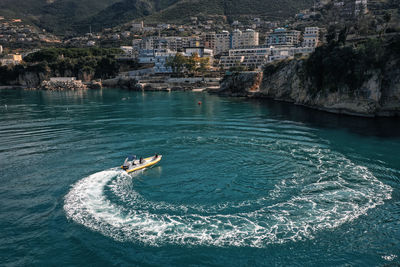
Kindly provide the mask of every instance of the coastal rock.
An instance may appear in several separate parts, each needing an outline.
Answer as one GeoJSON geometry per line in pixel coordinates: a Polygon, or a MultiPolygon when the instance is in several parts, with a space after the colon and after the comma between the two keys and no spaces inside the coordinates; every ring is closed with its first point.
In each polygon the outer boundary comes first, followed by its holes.
{"type": "Polygon", "coordinates": [[[221,95],[225,95],[243,97],[248,96],[253,93],[258,92],[261,84],[262,78],[262,73],[258,72],[237,72],[230,74],[226,75],[221,82],[219,93],[221,95]]]}
{"type": "Polygon", "coordinates": [[[39,89],[44,90],[56,91],[73,90],[84,90],[88,88],[88,87],[79,80],[74,80],[76,81],[43,81],[40,86],[39,89]]]}
{"type": "Polygon", "coordinates": [[[92,81],[88,84],[87,85],[89,89],[102,89],[102,82],[100,81],[92,81]]]}
{"type": "Polygon", "coordinates": [[[255,73],[244,72],[226,75],[217,94],[228,96],[236,96],[259,97],[271,98],[277,100],[290,102],[334,113],[371,117],[378,116],[400,116],[400,69],[393,66],[397,66],[400,64],[394,59],[386,63],[386,68],[384,72],[372,69],[366,76],[367,77],[356,90],[350,90],[347,86],[343,85],[335,92],[328,90],[315,91],[311,82],[305,73],[304,60],[300,59],[295,59],[291,60],[283,61],[273,64],[267,65],[263,73],[262,79],[259,85],[259,76],[255,73]],[[254,90],[255,84],[258,88],[254,90]]]}
{"type": "Polygon", "coordinates": [[[117,78],[105,80],[102,83],[103,87],[114,88],[119,88],[137,91],[139,91],[143,90],[143,88],[138,82],[136,79],[132,78],[118,77],[120,78],[117,78]]]}
{"type": "Polygon", "coordinates": [[[48,79],[49,77],[49,73],[41,72],[26,72],[18,76],[18,81],[17,79],[16,84],[29,88],[35,88],[40,86],[42,82],[48,79]]]}

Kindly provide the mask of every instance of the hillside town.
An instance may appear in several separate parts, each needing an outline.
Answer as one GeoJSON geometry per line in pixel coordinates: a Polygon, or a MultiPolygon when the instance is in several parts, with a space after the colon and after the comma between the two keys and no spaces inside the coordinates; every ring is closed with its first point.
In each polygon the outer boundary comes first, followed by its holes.
{"type": "MultiPolygon", "coordinates": [[[[191,23],[180,25],[164,23],[153,24],[140,20],[125,24],[115,28],[109,28],[94,34],[89,27],[89,33],[82,36],[66,36],[58,38],[45,32],[23,23],[20,19],[5,19],[0,16],[0,64],[4,66],[17,65],[24,62],[24,57],[37,51],[44,47],[84,48],[97,47],[119,48],[121,52],[115,59],[123,65],[128,62],[134,62],[133,67],[121,68],[118,77],[133,78],[140,81],[152,79],[159,81],[161,77],[211,77],[219,79],[228,71],[261,71],[266,64],[287,59],[304,57],[314,52],[317,47],[325,43],[329,29],[333,25],[336,32],[340,31],[342,26],[346,28],[350,25],[374,16],[381,11],[374,10],[374,2],[369,3],[365,0],[320,0],[314,2],[314,6],[295,14],[291,20],[277,21],[268,21],[260,17],[247,17],[240,20],[228,21],[225,16],[190,17],[191,23]]],[[[347,40],[360,38],[360,32],[345,31],[347,40]]]]}

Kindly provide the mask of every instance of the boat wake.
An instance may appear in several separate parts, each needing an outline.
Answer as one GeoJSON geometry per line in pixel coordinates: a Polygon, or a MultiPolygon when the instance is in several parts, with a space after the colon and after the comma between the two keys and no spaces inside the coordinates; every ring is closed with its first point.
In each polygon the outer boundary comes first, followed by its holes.
{"type": "Polygon", "coordinates": [[[298,172],[279,181],[268,194],[255,200],[236,202],[225,202],[214,205],[177,205],[166,202],[158,202],[145,199],[132,185],[132,176],[116,168],[96,173],[77,182],[66,196],[64,209],[68,218],[91,229],[116,240],[134,242],[152,246],[161,246],[167,244],[187,245],[264,247],[269,244],[313,239],[317,233],[324,230],[334,228],[359,217],[391,197],[392,188],[382,183],[365,167],[356,165],[340,154],[323,147],[306,147],[287,152],[295,159],[308,164],[302,172],[298,172]]]}

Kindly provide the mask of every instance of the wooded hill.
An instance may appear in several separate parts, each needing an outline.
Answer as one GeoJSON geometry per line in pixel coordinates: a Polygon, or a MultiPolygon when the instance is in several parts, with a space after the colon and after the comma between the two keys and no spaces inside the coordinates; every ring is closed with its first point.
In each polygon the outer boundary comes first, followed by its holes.
{"type": "Polygon", "coordinates": [[[0,0],[0,15],[8,17],[20,18],[29,21],[38,26],[55,33],[63,34],[66,32],[87,32],[90,24],[94,30],[100,30],[103,28],[115,26],[135,19],[142,18],[148,21],[178,23],[189,21],[190,16],[213,15],[224,15],[233,18],[243,15],[260,15],[274,19],[280,19],[292,16],[301,9],[311,7],[313,0],[209,0],[0,0]]]}

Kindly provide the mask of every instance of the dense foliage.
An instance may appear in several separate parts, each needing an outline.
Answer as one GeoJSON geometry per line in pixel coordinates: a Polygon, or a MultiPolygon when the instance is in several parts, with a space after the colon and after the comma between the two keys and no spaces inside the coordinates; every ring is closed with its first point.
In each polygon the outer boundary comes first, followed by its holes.
{"type": "Polygon", "coordinates": [[[344,46],[333,40],[329,45],[327,45],[317,48],[315,52],[306,60],[305,69],[306,78],[312,83],[311,89],[315,93],[325,90],[333,92],[343,89],[347,90],[349,94],[352,94],[375,72],[381,73],[385,71],[386,62],[391,58],[395,58],[400,59],[400,38],[395,38],[388,41],[384,41],[380,39],[369,39],[355,46],[344,46]]]}
{"type": "Polygon", "coordinates": [[[116,76],[119,70],[119,66],[115,58],[121,51],[117,49],[89,48],[51,48],[49,49],[44,49],[29,55],[24,58],[25,63],[20,65],[12,66],[4,66],[0,67],[0,83],[3,84],[15,83],[19,76],[28,73],[32,73],[53,76],[70,76],[77,77],[81,79],[88,79],[99,78],[104,79],[116,76]]]}
{"type": "Polygon", "coordinates": [[[178,75],[183,74],[183,72],[186,72],[190,74],[194,74],[197,72],[203,73],[207,71],[209,68],[209,58],[200,58],[195,52],[192,56],[188,57],[182,55],[182,54],[178,53],[173,57],[171,57],[167,58],[165,66],[172,69],[173,72],[178,75]]]}

